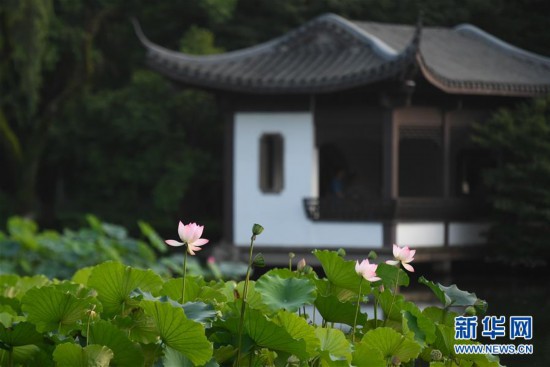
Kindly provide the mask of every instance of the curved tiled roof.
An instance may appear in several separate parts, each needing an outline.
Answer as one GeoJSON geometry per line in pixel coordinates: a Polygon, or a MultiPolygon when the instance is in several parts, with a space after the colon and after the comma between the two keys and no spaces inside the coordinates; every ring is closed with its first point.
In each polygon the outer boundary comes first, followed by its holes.
{"type": "MultiPolygon", "coordinates": [[[[550,93],[550,59],[518,48],[504,42],[472,25],[465,24],[453,28],[429,27],[423,28],[417,60],[424,75],[431,83],[450,93],[463,93],[525,96],[550,93]]],[[[406,47],[407,40],[414,31],[414,27],[366,22],[354,22],[362,29],[384,40],[392,47],[398,50],[406,47]]]]}
{"type": "Polygon", "coordinates": [[[349,21],[332,13],[317,18],[283,36],[257,46],[218,55],[194,56],[169,50],[149,41],[135,22],[136,31],[147,52],[147,61],[152,68],[171,78],[190,85],[219,90],[237,91],[249,93],[319,93],[343,90],[383,80],[401,77],[416,63],[427,80],[444,91],[451,93],[511,95],[536,95],[550,92],[550,59],[514,47],[470,25],[463,25],[455,28],[425,27],[420,33],[420,27],[369,22],[349,21]]]}

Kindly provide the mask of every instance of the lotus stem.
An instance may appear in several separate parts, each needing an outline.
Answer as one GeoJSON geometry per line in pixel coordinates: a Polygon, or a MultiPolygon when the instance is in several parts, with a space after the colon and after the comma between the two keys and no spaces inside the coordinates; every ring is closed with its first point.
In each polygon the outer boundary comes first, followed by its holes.
{"type": "Polygon", "coordinates": [[[91,320],[93,316],[95,311],[94,311],[96,306],[94,304],[91,309],[91,310],[88,311],[88,320],[87,324],[86,341],[86,346],[90,345],[89,344],[90,335],[89,330],[90,332],[90,326],[91,320]]]}
{"type": "Polygon", "coordinates": [[[184,304],[185,287],[186,283],[186,274],[187,256],[188,252],[186,247],[185,251],[183,265],[183,270],[182,287],[182,291],[181,304],[184,304]]]}
{"type": "Polygon", "coordinates": [[[352,342],[355,342],[355,337],[357,320],[359,312],[360,306],[361,297],[362,289],[362,285],[363,279],[361,276],[359,287],[359,292],[357,302],[356,310],[353,327],[352,332],[352,342]]]}
{"type": "Polygon", "coordinates": [[[377,294],[374,294],[375,299],[374,306],[374,327],[377,328],[377,324],[378,318],[377,314],[378,304],[378,299],[380,298],[375,295],[377,294]]]}
{"type": "Polygon", "coordinates": [[[13,367],[13,349],[12,349],[8,351],[8,359],[7,363],[8,367],[13,367]]]}
{"type": "Polygon", "coordinates": [[[384,321],[383,326],[385,326],[389,317],[390,317],[391,313],[395,300],[396,295],[398,290],[399,278],[399,270],[401,269],[398,269],[394,291],[393,297],[390,306],[388,313],[385,318],[384,321]]]}
{"type": "Polygon", "coordinates": [[[252,259],[254,242],[256,235],[253,235],[251,238],[249,253],[249,259],[247,271],[244,286],[242,298],[241,312],[239,324],[239,328],[238,337],[239,343],[237,355],[237,358],[234,365],[238,367],[241,354],[242,342],[242,335],[244,323],[244,319],[246,302],[248,287],[252,265],[253,257],[252,259]]]}

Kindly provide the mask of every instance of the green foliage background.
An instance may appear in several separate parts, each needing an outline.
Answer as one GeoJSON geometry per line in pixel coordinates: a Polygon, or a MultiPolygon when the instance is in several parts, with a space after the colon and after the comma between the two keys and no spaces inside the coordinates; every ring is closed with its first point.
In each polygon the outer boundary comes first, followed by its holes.
{"type": "Polygon", "coordinates": [[[501,109],[486,123],[477,125],[474,139],[481,146],[494,151],[499,161],[497,167],[486,172],[485,181],[491,192],[491,201],[494,211],[493,224],[488,237],[495,247],[495,253],[503,260],[530,265],[541,265],[550,259],[550,249],[548,245],[550,234],[550,96],[519,105],[514,109],[501,109]]]}
{"type": "Polygon", "coordinates": [[[512,43],[550,56],[550,33],[546,31],[550,4],[541,0],[490,1],[426,0],[407,1],[393,0],[209,0],[146,2],[133,0],[7,0],[0,3],[0,223],[12,214],[31,214],[42,224],[59,228],[82,220],[82,213],[93,212],[106,220],[130,226],[138,219],[145,219],[161,232],[170,231],[177,219],[191,218],[208,225],[211,238],[217,239],[221,217],[222,167],[222,121],[214,96],[203,92],[178,87],[147,69],[144,63],[144,52],[131,28],[130,17],[137,17],[151,40],[166,47],[191,53],[208,54],[249,46],[277,36],[325,12],[334,12],[348,18],[389,22],[414,23],[422,10],[424,24],[450,26],[463,22],[470,22],[512,43]]]}

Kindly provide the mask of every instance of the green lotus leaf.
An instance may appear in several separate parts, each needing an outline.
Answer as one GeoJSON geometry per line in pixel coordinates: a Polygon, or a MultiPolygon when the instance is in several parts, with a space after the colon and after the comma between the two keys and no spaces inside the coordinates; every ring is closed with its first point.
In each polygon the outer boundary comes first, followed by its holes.
{"type": "Polygon", "coordinates": [[[219,347],[214,350],[214,357],[217,362],[222,364],[230,360],[230,359],[235,357],[237,353],[237,349],[234,346],[230,345],[224,345],[219,347]]]}
{"type": "MultiPolygon", "coordinates": [[[[330,295],[328,296],[318,296],[315,302],[315,306],[325,321],[332,322],[341,323],[349,325],[353,325],[355,318],[356,308],[356,304],[348,302],[340,302],[337,296],[330,295]]],[[[367,315],[359,312],[357,319],[357,325],[364,325],[367,321],[367,315]]]]}
{"type": "Polygon", "coordinates": [[[164,350],[168,348],[160,348],[158,343],[153,343],[151,344],[141,344],[141,348],[144,355],[144,367],[150,367],[157,366],[159,362],[164,355],[164,350]]]}
{"type": "Polygon", "coordinates": [[[379,293],[378,296],[379,306],[383,311],[386,318],[401,323],[402,317],[402,312],[405,303],[407,303],[402,295],[392,293],[389,289],[385,289],[384,291],[379,293]]]}
{"type": "Polygon", "coordinates": [[[445,307],[456,306],[471,306],[483,304],[486,304],[485,301],[479,300],[475,294],[465,291],[461,290],[454,284],[448,287],[444,286],[439,283],[435,283],[430,281],[423,277],[419,277],[419,283],[423,284],[429,287],[438,299],[445,307]]]}
{"type": "Polygon", "coordinates": [[[461,340],[457,341],[455,338],[455,331],[453,326],[437,325],[436,332],[436,339],[433,346],[441,351],[445,355],[450,355],[456,360],[460,360],[460,365],[473,365],[483,367],[500,367],[499,360],[497,356],[486,354],[455,354],[454,349],[454,344],[467,344],[471,345],[480,343],[472,340],[461,340]]]}
{"type": "Polygon", "coordinates": [[[265,366],[273,366],[282,365],[283,363],[288,361],[289,356],[282,353],[277,353],[266,348],[262,348],[255,357],[256,357],[254,361],[256,365],[265,366]],[[279,363],[278,357],[282,363],[279,363]]]}
{"type": "Polygon", "coordinates": [[[99,320],[98,322],[94,323],[90,326],[88,337],[90,344],[96,344],[106,346],[114,353],[114,357],[111,363],[111,366],[141,366],[144,362],[144,357],[140,347],[137,343],[133,343],[123,331],[119,329],[114,325],[104,320],[99,320]]]}
{"type": "Polygon", "coordinates": [[[79,345],[70,343],[64,343],[57,346],[53,353],[53,356],[57,367],[106,367],[110,366],[110,362],[113,357],[113,351],[108,348],[108,347],[100,345],[89,345],[83,348],[79,345]]]}
{"type": "MultiPolygon", "coordinates": [[[[262,312],[258,310],[247,308],[245,315],[245,320],[244,329],[248,336],[255,342],[257,346],[263,347],[277,351],[285,352],[296,356],[301,359],[306,359],[308,355],[306,347],[306,341],[303,339],[297,340],[281,325],[270,319],[262,312]]],[[[238,319],[236,319],[235,328],[238,324],[238,319]]],[[[278,322],[285,323],[279,319],[278,322]]]]}
{"type": "Polygon", "coordinates": [[[291,271],[287,268],[274,268],[276,269],[272,269],[265,273],[266,275],[277,276],[278,276],[282,278],[293,278],[298,277],[296,272],[291,271]]]}
{"type": "Polygon", "coordinates": [[[155,249],[161,253],[164,253],[168,251],[168,248],[165,243],[151,225],[143,221],[138,221],[138,225],[142,234],[147,238],[149,242],[155,249]]]}
{"type": "Polygon", "coordinates": [[[35,326],[28,322],[22,322],[7,328],[0,324],[0,364],[4,361],[8,360],[8,349],[12,350],[14,363],[22,363],[32,358],[39,350],[39,345],[41,345],[43,341],[42,335],[37,332],[35,326]]]}
{"type": "MultiPolygon", "coordinates": [[[[248,307],[261,311],[265,314],[271,313],[270,308],[263,300],[261,295],[256,288],[256,281],[250,281],[248,286],[246,303],[248,307]]],[[[237,284],[237,286],[235,290],[239,297],[243,297],[245,281],[242,281],[237,284]]]]}
{"type": "Polygon", "coordinates": [[[443,305],[447,305],[450,301],[443,291],[438,287],[438,285],[433,282],[428,280],[423,276],[421,276],[418,280],[418,282],[427,286],[430,288],[436,297],[443,305]]]}
{"type": "Polygon", "coordinates": [[[2,296],[0,296],[0,304],[3,305],[10,306],[14,311],[19,312],[21,311],[21,301],[15,298],[10,298],[2,296]]]}
{"type": "Polygon", "coordinates": [[[71,279],[73,282],[81,284],[86,286],[88,282],[90,276],[94,268],[95,267],[85,267],[80,269],[75,273],[71,279]]]}
{"type": "Polygon", "coordinates": [[[314,357],[318,352],[320,346],[320,342],[315,333],[315,328],[309,324],[305,319],[293,313],[281,310],[277,314],[273,319],[274,322],[281,326],[295,339],[305,341],[306,345],[306,350],[310,358],[314,357]]]}
{"type": "MultiPolygon", "coordinates": [[[[358,293],[351,290],[336,286],[327,279],[315,279],[314,281],[316,285],[318,295],[328,296],[333,295],[337,297],[340,302],[348,302],[348,301],[352,302],[357,299],[358,293]]],[[[366,294],[364,293],[362,288],[362,295],[366,294]]]]}
{"type": "Polygon", "coordinates": [[[383,263],[378,265],[376,272],[378,276],[382,279],[382,284],[387,288],[394,289],[397,281],[399,286],[408,286],[410,281],[408,276],[406,272],[400,268],[390,265],[383,263]]]}
{"type": "Polygon", "coordinates": [[[422,309],[422,314],[428,318],[435,323],[442,324],[452,327],[454,327],[454,318],[459,315],[455,312],[447,310],[432,306],[422,309]]]}
{"type": "Polygon", "coordinates": [[[423,346],[427,343],[427,344],[431,344],[435,339],[435,326],[434,322],[424,315],[416,307],[416,310],[406,310],[402,311],[403,318],[402,321],[403,322],[402,326],[405,333],[410,331],[414,333],[414,338],[417,342],[423,346]]]}
{"type": "Polygon", "coordinates": [[[316,335],[320,341],[320,354],[324,366],[348,366],[352,359],[352,346],[341,330],[330,328],[317,328],[315,331],[316,335]]]}
{"type": "MultiPolygon", "coordinates": [[[[352,290],[356,293],[359,293],[360,278],[355,271],[355,261],[348,261],[339,256],[337,252],[325,250],[316,250],[312,252],[320,262],[329,281],[339,287],[352,290]]],[[[364,283],[362,293],[366,295],[369,291],[370,287],[366,287],[364,283]]]]}
{"type": "MultiPolygon", "coordinates": [[[[163,284],[160,294],[168,297],[177,302],[181,302],[182,291],[183,285],[183,281],[181,277],[179,278],[174,278],[167,281],[163,284]]],[[[185,298],[185,302],[194,301],[196,300],[201,288],[205,285],[202,277],[188,276],[186,277],[185,298]]]]}
{"type": "Polygon", "coordinates": [[[475,305],[478,299],[475,293],[471,293],[466,291],[461,290],[454,284],[448,287],[438,284],[439,288],[444,292],[446,296],[446,300],[450,300],[450,302],[448,301],[445,306],[471,306],[475,305]]]}
{"type": "Polygon", "coordinates": [[[157,295],[163,283],[161,278],[151,270],[143,270],[130,267],[117,262],[106,262],[94,267],[88,281],[88,286],[98,291],[98,298],[103,305],[103,311],[106,317],[110,317],[121,314],[130,303],[130,294],[134,289],[139,288],[143,291],[150,292],[157,295]]]}
{"type": "MultiPolygon", "coordinates": [[[[40,353],[40,348],[35,345],[25,345],[21,346],[13,347],[12,352],[12,357],[13,362],[17,365],[24,363],[30,363],[35,356],[40,353]]],[[[4,362],[9,360],[9,351],[2,349],[0,349],[0,366],[7,366],[7,364],[3,364],[4,362]]]]}
{"type": "Polygon", "coordinates": [[[155,324],[150,316],[146,315],[142,309],[136,309],[129,315],[125,317],[120,317],[113,320],[117,327],[124,331],[132,341],[142,343],[155,343],[158,339],[158,332],[155,324]]]}
{"type": "Polygon", "coordinates": [[[261,294],[263,302],[268,306],[271,312],[275,312],[282,309],[292,312],[296,311],[305,304],[312,304],[316,297],[316,288],[314,283],[308,279],[290,278],[282,278],[278,276],[273,276],[265,274],[256,282],[256,290],[261,294]]]}
{"type": "Polygon", "coordinates": [[[4,297],[5,298],[13,298],[16,296],[12,293],[15,291],[15,286],[19,280],[21,278],[20,277],[14,274],[1,274],[0,277],[0,296],[4,297]]]}
{"type": "MultiPolygon", "coordinates": [[[[251,308],[259,310],[267,314],[271,314],[270,308],[263,302],[261,294],[256,290],[256,282],[250,280],[247,293],[247,306],[251,308]]],[[[229,300],[238,302],[242,297],[244,289],[245,282],[243,281],[237,283],[233,281],[229,281],[224,283],[224,288],[220,290],[227,298],[229,300]]],[[[240,313],[240,309],[238,312],[240,313]]]]}
{"type": "MultiPolygon", "coordinates": [[[[188,276],[186,279],[185,298],[185,302],[204,301],[210,301],[223,302],[227,301],[227,297],[221,291],[206,285],[206,283],[199,277],[188,276]]],[[[183,284],[182,283],[182,278],[174,278],[165,282],[160,292],[161,295],[164,295],[176,301],[181,301],[181,296],[183,284]]]]}
{"type": "Polygon", "coordinates": [[[3,325],[5,327],[10,327],[12,326],[14,322],[21,322],[26,321],[26,317],[24,316],[19,316],[17,312],[10,306],[6,304],[1,304],[0,302],[0,325],[3,325]]]}
{"type": "Polygon", "coordinates": [[[176,350],[169,347],[167,347],[164,353],[163,362],[163,367],[194,367],[191,361],[182,354],[176,350]]]}
{"type": "Polygon", "coordinates": [[[386,361],[381,351],[368,345],[364,342],[360,342],[355,346],[355,350],[353,353],[352,365],[356,367],[386,367],[387,365],[386,361]]]}
{"type": "Polygon", "coordinates": [[[217,312],[212,305],[201,302],[186,302],[182,307],[187,318],[194,321],[199,322],[202,324],[209,324],[216,318],[217,312]]]}
{"type": "MultiPolygon", "coordinates": [[[[436,332],[436,339],[433,345],[435,349],[439,349],[444,355],[454,355],[454,346],[456,343],[454,336],[454,332],[453,327],[445,326],[447,325],[437,325],[436,332]]],[[[461,344],[471,344],[471,341],[467,340],[461,340],[461,344]]]]}
{"type": "Polygon", "coordinates": [[[93,308],[97,301],[91,297],[83,298],[78,298],[70,293],[61,291],[52,286],[48,286],[40,288],[34,288],[28,291],[22,300],[22,310],[28,314],[28,320],[36,325],[38,332],[54,331],[58,331],[63,334],[80,328],[80,322],[87,318],[86,312],[93,308]]]}
{"type": "MultiPolygon", "coordinates": [[[[164,353],[163,364],[164,367],[194,367],[195,365],[187,358],[182,354],[176,350],[168,347],[164,353]]],[[[217,367],[220,365],[213,359],[212,359],[202,367],[217,367]]]]}
{"type": "Polygon", "coordinates": [[[378,349],[383,355],[385,359],[396,357],[403,363],[405,363],[412,359],[416,358],[422,350],[422,346],[414,340],[404,336],[391,328],[385,327],[381,327],[376,329],[368,331],[363,338],[361,342],[366,344],[371,347],[378,349]]]}
{"type": "Polygon", "coordinates": [[[165,344],[181,353],[196,365],[201,365],[207,363],[213,355],[212,344],[206,339],[204,327],[200,323],[190,320],[186,317],[182,308],[173,306],[172,304],[158,301],[141,301],[140,305],[148,315],[152,317],[161,339],[165,344]]]}
{"type": "Polygon", "coordinates": [[[23,298],[27,291],[33,288],[37,287],[41,287],[50,283],[49,279],[43,275],[37,275],[30,277],[20,277],[9,275],[0,276],[0,287],[1,295],[8,298],[15,298],[19,300],[23,298]]]}

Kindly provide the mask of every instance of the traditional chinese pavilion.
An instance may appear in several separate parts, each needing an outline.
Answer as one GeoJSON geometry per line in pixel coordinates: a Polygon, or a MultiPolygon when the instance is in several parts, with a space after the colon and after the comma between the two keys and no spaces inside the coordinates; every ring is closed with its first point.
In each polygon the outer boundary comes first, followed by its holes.
{"type": "Polygon", "coordinates": [[[252,223],[261,223],[266,229],[256,242],[274,261],[286,259],[286,251],[307,252],[314,247],[344,247],[349,252],[388,248],[392,243],[431,248],[421,252],[432,258],[477,252],[464,247],[484,243],[483,233],[487,230],[485,191],[481,178],[482,171],[496,163],[494,157],[476,147],[470,139],[473,123],[482,123],[495,109],[550,92],[550,59],[515,47],[467,23],[451,28],[411,26],[347,20],[327,13],[276,39],[245,49],[217,55],[193,56],[169,50],[153,43],[137,28],[138,35],[147,52],[147,62],[152,69],[181,84],[211,91],[219,96],[225,116],[225,239],[239,250],[248,245],[252,223]]]}

